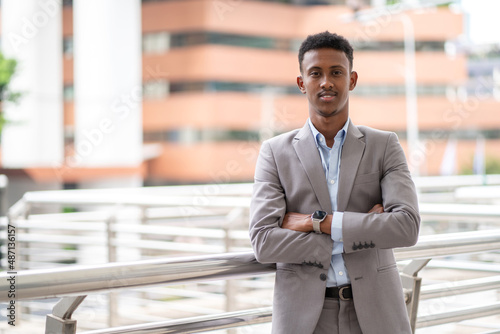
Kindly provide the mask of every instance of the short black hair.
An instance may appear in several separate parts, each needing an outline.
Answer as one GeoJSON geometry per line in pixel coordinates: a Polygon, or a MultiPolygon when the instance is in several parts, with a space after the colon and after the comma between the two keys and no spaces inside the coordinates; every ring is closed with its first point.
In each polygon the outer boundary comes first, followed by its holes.
{"type": "Polygon", "coordinates": [[[302,64],[304,57],[305,53],[311,50],[323,48],[332,48],[344,52],[349,62],[350,68],[351,70],[353,66],[353,49],[351,45],[347,39],[342,36],[335,33],[331,33],[327,31],[308,36],[302,43],[299,50],[298,56],[300,72],[302,73],[302,64]]]}

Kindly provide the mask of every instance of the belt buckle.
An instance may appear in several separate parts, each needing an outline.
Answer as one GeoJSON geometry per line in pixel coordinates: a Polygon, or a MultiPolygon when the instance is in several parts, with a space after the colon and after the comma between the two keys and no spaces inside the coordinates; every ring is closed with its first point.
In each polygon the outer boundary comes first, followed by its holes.
{"type": "Polygon", "coordinates": [[[350,287],[351,286],[344,286],[340,288],[339,289],[339,299],[345,301],[352,300],[352,298],[345,298],[343,295],[344,290],[350,287]]]}

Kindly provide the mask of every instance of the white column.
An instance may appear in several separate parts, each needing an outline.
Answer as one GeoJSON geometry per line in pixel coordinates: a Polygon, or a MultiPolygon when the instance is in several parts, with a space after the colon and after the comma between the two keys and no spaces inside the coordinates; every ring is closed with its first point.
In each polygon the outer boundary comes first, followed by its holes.
{"type": "Polygon", "coordinates": [[[15,58],[18,62],[17,71],[11,81],[10,87],[12,91],[23,93],[18,104],[4,102],[3,109],[7,118],[11,121],[2,131],[2,165],[8,168],[51,167],[62,162],[64,153],[64,143],[62,81],[62,13],[61,0],[2,0],[1,13],[2,37],[2,51],[7,58],[15,58]]]}
{"type": "Polygon", "coordinates": [[[412,20],[406,13],[402,13],[399,17],[403,25],[404,37],[405,67],[405,86],[406,108],[407,132],[407,138],[409,157],[409,167],[413,176],[420,176],[420,168],[423,162],[422,160],[425,153],[420,147],[419,142],[418,106],[416,75],[415,41],[414,26],[412,20]]]}
{"type": "Polygon", "coordinates": [[[371,6],[376,8],[379,7],[385,6],[387,3],[387,1],[385,0],[371,0],[371,6]]]}
{"type": "MultiPolygon", "coordinates": [[[[142,74],[141,29],[141,0],[73,0],[74,82],[75,138],[75,154],[73,159],[69,159],[68,164],[84,167],[133,167],[142,164],[142,74]]],[[[80,184],[81,188],[124,187],[141,185],[140,176],[115,177],[111,175],[103,181],[97,180],[80,184]]],[[[117,260],[136,259],[140,258],[140,253],[136,248],[120,247],[116,250],[117,260]]],[[[140,235],[118,232],[115,238],[125,240],[140,240],[140,235]]],[[[104,254],[97,246],[81,247],[82,254],[104,254]]]]}
{"type": "Polygon", "coordinates": [[[75,119],[75,154],[68,164],[87,167],[105,167],[138,166],[142,161],[142,102],[141,13],[141,0],[73,0],[74,28],[74,87],[75,119]]]}

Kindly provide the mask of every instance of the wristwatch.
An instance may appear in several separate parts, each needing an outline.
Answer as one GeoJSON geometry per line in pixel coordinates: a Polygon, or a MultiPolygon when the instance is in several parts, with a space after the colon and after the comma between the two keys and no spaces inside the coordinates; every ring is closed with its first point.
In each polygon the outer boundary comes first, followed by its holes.
{"type": "Polygon", "coordinates": [[[326,218],[327,214],[327,212],[318,210],[319,211],[315,211],[311,216],[311,217],[313,224],[313,229],[315,233],[321,234],[320,223],[326,218]]]}

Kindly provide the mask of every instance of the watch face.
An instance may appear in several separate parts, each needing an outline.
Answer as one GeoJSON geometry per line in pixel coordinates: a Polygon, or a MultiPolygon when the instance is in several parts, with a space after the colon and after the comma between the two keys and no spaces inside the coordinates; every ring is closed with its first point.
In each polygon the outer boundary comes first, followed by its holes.
{"type": "Polygon", "coordinates": [[[317,210],[319,211],[315,211],[312,216],[313,219],[317,219],[320,220],[324,219],[327,214],[325,211],[321,211],[317,210]]]}

